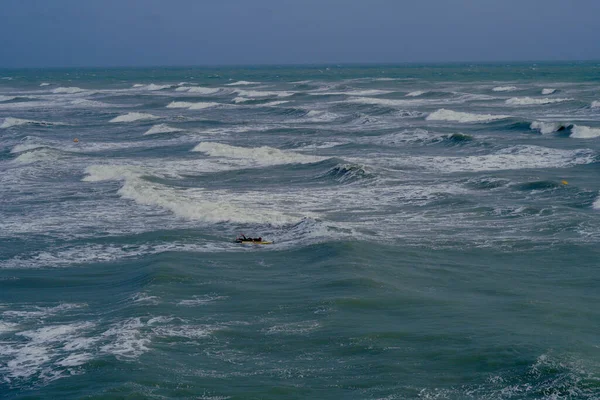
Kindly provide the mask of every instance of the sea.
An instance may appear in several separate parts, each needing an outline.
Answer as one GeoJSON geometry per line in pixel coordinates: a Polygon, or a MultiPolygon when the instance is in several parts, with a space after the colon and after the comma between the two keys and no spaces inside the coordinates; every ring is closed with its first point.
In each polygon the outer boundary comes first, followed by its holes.
{"type": "Polygon", "coordinates": [[[0,399],[600,399],[600,62],[544,63],[275,66],[266,67],[39,69],[0,70],[0,399]],[[240,234],[274,242],[267,245],[234,243],[240,234]]]}

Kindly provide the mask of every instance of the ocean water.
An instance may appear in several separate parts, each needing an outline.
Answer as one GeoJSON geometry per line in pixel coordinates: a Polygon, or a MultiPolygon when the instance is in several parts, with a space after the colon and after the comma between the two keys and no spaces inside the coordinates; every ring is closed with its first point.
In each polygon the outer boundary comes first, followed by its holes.
{"type": "Polygon", "coordinates": [[[599,399],[600,387],[600,63],[576,64],[345,66],[226,68],[0,70],[0,398],[12,398],[369,399],[599,399]],[[267,246],[233,244],[239,233],[275,241],[267,246]]]}

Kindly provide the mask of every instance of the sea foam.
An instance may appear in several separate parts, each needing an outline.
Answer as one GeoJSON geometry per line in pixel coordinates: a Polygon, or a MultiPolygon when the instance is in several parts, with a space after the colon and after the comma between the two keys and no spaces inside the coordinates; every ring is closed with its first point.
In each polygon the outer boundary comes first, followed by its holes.
{"type": "Polygon", "coordinates": [[[511,118],[507,115],[475,114],[464,112],[459,112],[445,109],[441,109],[429,114],[426,118],[426,120],[433,121],[450,121],[463,123],[484,122],[488,122],[502,119],[511,118]]]}
{"type": "Polygon", "coordinates": [[[492,91],[497,92],[506,92],[518,90],[518,88],[514,86],[499,86],[493,88],[492,91]]]}
{"type": "Polygon", "coordinates": [[[109,122],[116,123],[120,123],[133,122],[141,120],[149,120],[161,118],[154,115],[146,113],[131,112],[126,114],[118,116],[110,120],[109,122]]]}
{"type": "Polygon", "coordinates": [[[52,90],[52,92],[56,94],[69,94],[80,93],[85,91],[86,90],[78,87],[59,87],[52,90]]]}
{"type": "Polygon", "coordinates": [[[29,124],[33,125],[48,126],[57,124],[53,123],[44,121],[38,121],[16,118],[8,117],[3,120],[2,124],[0,124],[0,128],[4,128],[5,129],[22,125],[27,125],[29,124]]]}
{"type": "Polygon", "coordinates": [[[212,102],[186,102],[174,101],[165,106],[168,108],[180,108],[192,110],[196,110],[209,108],[216,107],[221,105],[220,103],[212,102]]]}
{"type": "Polygon", "coordinates": [[[600,108],[600,101],[594,101],[591,103],[591,107],[594,108],[600,108]]]}
{"type": "Polygon", "coordinates": [[[571,128],[572,133],[569,137],[573,138],[588,139],[600,137],[600,128],[595,128],[584,126],[574,125],[572,129],[571,128]]]}
{"type": "Polygon", "coordinates": [[[166,133],[171,133],[183,131],[180,129],[171,127],[165,124],[158,124],[160,125],[155,125],[145,132],[144,135],[148,135],[166,133]]]}
{"type": "Polygon", "coordinates": [[[556,92],[556,89],[550,88],[544,88],[541,93],[543,95],[548,95],[552,94],[556,92]]]}
{"type": "Polygon", "coordinates": [[[320,162],[326,158],[321,157],[305,155],[293,152],[280,150],[275,148],[266,146],[250,148],[234,146],[213,142],[201,142],[191,151],[204,153],[213,157],[222,157],[234,159],[251,161],[253,164],[263,166],[298,163],[300,164],[320,162]]]}
{"type": "Polygon", "coordinates": [[[558,122],[549,122],[535,121],[529,126],[533,130],[537,130],[543,134],[548,134],[562,130],[567,129],[568,125],[558,122]]]}
{"type": "Polygon", "coordinates": [[[0,95],[0,102],[10,101],[15,99],[17,97],[13,96],[10,96],[0,95]]]}
{"type": "Polygon", "coordinates": [[[528,97],[516,98],[517,97],[506,100],[506,105],[541,105],[571,101],[574,99],[568,98],[534,98],[528,97]]]}
{"type": "Polygon", "coordinates": [[[419,90],[420,91],[414,91],[407,94],[405,95],[408,97],[417,97],[422,95],[426,93],[427,93],[427,91],[423,91],[419,90]]]}
{"type": "Polygon", "coordinates": [[[244,81],[239,81],[231,83],[225,85],[230,86],[237,86],[252,85],[259,84],[258,82],[244,81]]]}

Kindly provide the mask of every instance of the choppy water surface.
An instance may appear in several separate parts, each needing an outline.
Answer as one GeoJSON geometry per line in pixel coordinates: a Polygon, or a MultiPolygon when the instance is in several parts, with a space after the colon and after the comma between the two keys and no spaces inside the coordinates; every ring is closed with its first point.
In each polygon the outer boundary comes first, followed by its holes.
{"type": "Polygon", "coordinates": [[[600,64],[481,65],[209,69],[0,70],[0,393],[7,398],[194,398],[517,399],[600,399],[600,64]],[[231,242],[239,232],[276,241],[270,246],[242,246],[231,242]]]}

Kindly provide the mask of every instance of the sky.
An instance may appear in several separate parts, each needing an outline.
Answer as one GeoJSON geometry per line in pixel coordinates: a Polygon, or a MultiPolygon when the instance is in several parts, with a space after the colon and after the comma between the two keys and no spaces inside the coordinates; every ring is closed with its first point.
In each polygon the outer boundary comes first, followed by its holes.
{"type": "Polygon", "coordinates": [[[0,0],[0,67],[163,66],[285,64],[383,63],[592,60],[600,60],[600,0],[230,0],[0,0]]]}

